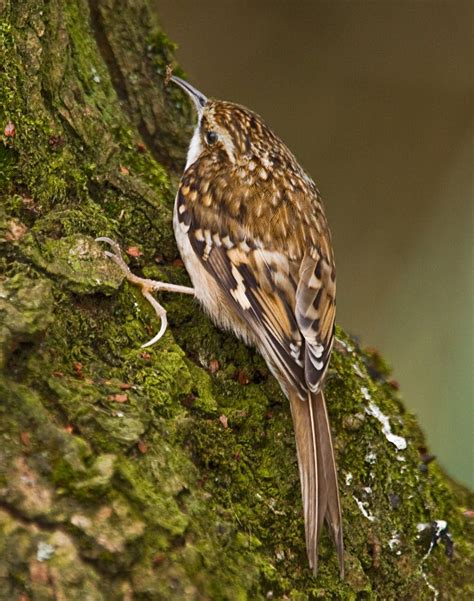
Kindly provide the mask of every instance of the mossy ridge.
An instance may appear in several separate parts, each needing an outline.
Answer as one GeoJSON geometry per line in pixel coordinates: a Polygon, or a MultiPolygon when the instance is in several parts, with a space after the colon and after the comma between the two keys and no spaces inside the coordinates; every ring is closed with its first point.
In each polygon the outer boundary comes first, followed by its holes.
{"type": "MultiPolygon", "coordinates": [[[[123,112],[106,66],[91,35],[86,1],[66,3],[6,2],[0,29],[0,54],[6,58],[0,73],[0,123],[14,122],[16,137],[1,139],[0,168],[6,182],[0,191],[4,203],[2,257],[12,286],[26,293],[44,285],[40,304],[19,304],[21,319],[5,318],[17,341],[7,337],[2,344],[8,375],[2,377],[0,547],[7,569],[0,594],[7,598],[26,592],[39,599],[51,593],[49,577],[74,600],[87,591],[92,599],[150,599],[268,599],[292,599],[433,598],[425,579],[448,598],[469,598],[468,561],[473,556],[453,490],[435,464],[420,473],[417,448],[424,440],[412,417],[404,412],[382,364],[338,331],[342,344],[334,355],[327,393],[338,453],[347,545],[347,581],[339,582],[333,548],[326,534],[322,539],[320,575],[315,582],[306,568],[297,471],[290,415],[286,402],[258,354],[215,329],[189,298],[165,297],[172,327],[158,346],[144,353],[140,348],[156,321],[140,294],[121,281],[111,264],[108,269],[90,238],[106,234],[142,251],[132,267],[185,283],[185,270],[170,263],[176,256],[170,224],[172,198],[169,173],[144,146],[136,129],[146,104],[135,97],[123,112]],[[416,524],[446,518],[459,549],[452,563],[438,546],[421,567],[425,547],[416,543],[416,524]],[[388,417],[394,432],[408,438],[408,449],[397,454],[374,417],[366,415],[367,393],[388,417]],[[36,559],[40,541],[51,546],[54,554],[42,563],[36,559]],[[28,232],[11,239],[11,220],[26,224],[28,232]],[[374,521],[363,516],[354,498],[362,502],[374,521]],[[398,508],[391,508],[389,495],[399,498],[398,508]],[[373,464],[365,461],[369,451],[377,458],[373,464]],[[17,486],[24,475],[30,487],[17,486]],[[159,265],[152,260],[160,249],[159,265]],[[391,549],[388,541],[401,541],[391,549]]],[[[150,18],[151,31],[135,16],[147,3],[123,3],[123,14],[114,16],[110,43],[116,48],[126,23],[134,40],[144,38],[148,59],[160,70],[171,58],[172,47],[150,18]]],[[[173,123],[183,123],[190,113],[175,90],[154,107],[158,113],[145,115],[147,129],[155,127],[159,110],[168,120],[159,153],[168,145],[173,164],[183,152],[174,137],[173,123]]],[[[100,3],[103,19],[110,17],[111,3],[100,3]]],[[[134,78],[128,94],[139,94],[140,87],[134,78]]]]}

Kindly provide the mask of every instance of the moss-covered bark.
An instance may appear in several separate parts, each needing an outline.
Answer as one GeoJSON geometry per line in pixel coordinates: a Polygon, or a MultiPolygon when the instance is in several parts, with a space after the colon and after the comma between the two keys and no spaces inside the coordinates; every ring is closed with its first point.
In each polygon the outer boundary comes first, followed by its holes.
{"type": "Polygon", "coordinates": [[[153,314],[137,292],[128,286],[92,239],[107,234],[126,247],[137,246],[143,254],[130,260],[134,271],[184,284],[187,278],[174,245],[171,226],[173,193],[191,123],[191,112],[179,90],[163,90],[163,67],[172,60],[173,46],[160,29],[148,0],[68,0],[0,0],[0,196],[1,200],[0,361],[0,598],[5,600],[258,599],[469,599],[474,595],[469,572],[472,549],[464,510],[470,505],[467,492],[451,484],[434,462],[425,465],[420,454],[424,439],[412,416],[406,413],[380,359],[363,351],[341,332],[326,387],[338,458],[346,538],[346,582],[340,582],[333,549],[326,535],[322,541],[320,574],[315,580],[307,569],[297,468],[289,407],[260,357],[233,339],[215,330],[190,298],[164,297],[172,325],[162,341],[146,353],[139,347],[158,327],[153,314]],[[446,520],[455,545],[453,558],[448,557],[450,542],[446,535],[429,551],[432,528],[419,533],[417,524],[446,520]],[[398,450],[390,438],[387,427],[407,440],[407,448],[398,450]],[[385,427],[376,407],[390,419],[385,427]]]}

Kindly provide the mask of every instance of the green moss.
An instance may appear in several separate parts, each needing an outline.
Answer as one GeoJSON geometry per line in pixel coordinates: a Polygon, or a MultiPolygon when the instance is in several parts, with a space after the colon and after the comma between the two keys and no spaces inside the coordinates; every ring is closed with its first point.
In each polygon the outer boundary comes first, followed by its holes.
{"type": "Polygon", "coordinates": [[[0,366],[4,365],[9,355],[16,345],[31,339],[46,329],[52,323],[52,316],[51,312],[52,298],[50,282],[44,279],[31,280],[19,272],[12,277],[0,283],[0,312],[2,324],[0,328],[0,366]]]}

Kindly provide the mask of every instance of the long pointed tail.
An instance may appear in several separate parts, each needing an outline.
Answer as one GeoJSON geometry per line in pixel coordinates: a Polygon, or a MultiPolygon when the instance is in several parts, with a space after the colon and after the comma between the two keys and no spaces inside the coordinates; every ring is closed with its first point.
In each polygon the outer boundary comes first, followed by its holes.
{"type": "Polygon", "coordinates": [[[303,401],[295,394],[289,394],[295,433],[303,503],[307,552],[310,566],[316,575],[318,560],[318,545],[323,522],[325,517],[329,526],[337,550],[341,577],[344,577],[343,542],[341,511],[338,488],[337,474],[329,422],[323,392],[310,393],[307,401],[303,401]]]}

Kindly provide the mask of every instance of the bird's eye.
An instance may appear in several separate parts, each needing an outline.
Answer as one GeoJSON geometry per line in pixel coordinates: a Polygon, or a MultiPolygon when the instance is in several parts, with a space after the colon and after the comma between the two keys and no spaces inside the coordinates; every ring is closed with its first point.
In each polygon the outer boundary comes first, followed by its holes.
{"type": "Polygon", "coordinates": [[[216,132],[212,131],[207,131],[206,134],[206,141],[208,145],[213,145],[218,140],[218,136],[216,132]]]}

